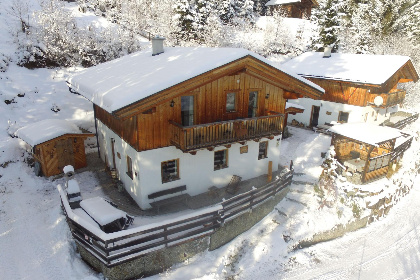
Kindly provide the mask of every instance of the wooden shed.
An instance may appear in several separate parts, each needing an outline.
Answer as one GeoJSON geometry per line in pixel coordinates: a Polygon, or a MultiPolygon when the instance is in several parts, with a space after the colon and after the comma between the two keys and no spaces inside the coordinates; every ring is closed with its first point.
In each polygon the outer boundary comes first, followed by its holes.
{"type": "Polygon", "coordinates": [[[16,132],[17,136],[31,146],[35,164],[34,170],[36,175],[40,176],[43,175],[47,177],[62,173],[63,167],[67,165],[72,165],[76,169],[84,167],[87,165],[85,152],[84,141],[86,138],[95,136],[91,133],[83,133],[76,125],[64,120],[50,120],[45,120],[23,127],[16,132]]]}
{"type": "Polygon", "coordinates": [[[334,145],[338,161],[354,176],[360,177],[361,183],[366,183],[383,177],[387,174],[390,164],[394,159],[394,150],[396,139],[402,136],[399,130],[392,128],[363,123],[346,124],[336,125],[328,130],[333,133],[332,140],[332,144],[334,145]]]}

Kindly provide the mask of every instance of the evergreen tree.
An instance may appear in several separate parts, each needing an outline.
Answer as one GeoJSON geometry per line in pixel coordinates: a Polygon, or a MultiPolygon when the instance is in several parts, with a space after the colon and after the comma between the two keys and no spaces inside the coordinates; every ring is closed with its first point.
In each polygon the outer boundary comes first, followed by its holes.
{"type": "Polygon", "coordinates": [[[340,7],[339,0],[326,0],[325,2],[321,2],[319,8],[314,10],[311,20],[317,25],[319,29],[317,34],[313,38],[313,47],[318,50],[324,48],[322,47],[331,46],[333,51],[337,51],[339,46],[339,40],[338,33],[340,29],[340,7]]]}

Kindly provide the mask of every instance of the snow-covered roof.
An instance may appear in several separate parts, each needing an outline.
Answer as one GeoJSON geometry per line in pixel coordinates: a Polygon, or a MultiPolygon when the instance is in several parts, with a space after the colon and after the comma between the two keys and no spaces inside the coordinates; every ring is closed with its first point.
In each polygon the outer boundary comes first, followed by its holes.
{"type": "Polygon", "coordinates": [[[126,213],[114,207],[106,201],[101,197],[95,197],[93,198],[87,199],[80,201],[80,205],[85,212],[90,216],[98,223],[102,226],[106,225],[112,222],[121,218],[126,218],[126,213]]]}
{"type": "Polygon", "coordinates": [[[238,48],[215,48],[193,47],[165,47],[165,53],[153,56],[151,50],[138,52],[112,61],[89,68],[71,77],[68,81],[71,88],[108,112],[112,112],[187,80],[234,61],[247,56],[252,56],[320,91],[325,92],[322,88],[290,71],[285,71],[282,66],[278,66],[261,56],[247,50],[238,48]]]}
{"type": "Polygon", "coordinates": [[[289,102],[286,102],[285,109],[291,108],[295,108],[305,110],[305,107],[301,106],[301,105],[289,102]]]}
{"type": "Polygon", "coordinates": [[[82,134],[79,128],[74,124],[65,120],[51,119],[47,119],[31,124],[30,124],[17,130],[15,134],[21,139],[33,147],[37,145],[55,138],[61,136],[65,134],[82,134]]]}
{"type": "Polygon", "coordinates": [[[265,6],[280,5],[295,3],[301,2],[301,0],[272,0],[268,1],[265,5],[265,6]]]}
{"type": "Polygon", "coordinates": [[[341,124],[335,125],[327,131],[329,131],[361,142],[376,146],[378,146],[378,144],[389,140],[397,138],[401,136],[400,130],[394,128],[376,125],[368,123],[347,123],[345,124],[341,124]]]}
{"type": "Polygon", "coordinates": [[[330,58],[323,58],[323,52],[307,52],[283,64],[286,69],[293,71],[304,77],[308,77],[346,81],[361,83],[380,85],[387,81],[393,75],[406,63],[411,59],[407,56],[389,55],[348,54],[338,53],[332,53],[330,58]]]}

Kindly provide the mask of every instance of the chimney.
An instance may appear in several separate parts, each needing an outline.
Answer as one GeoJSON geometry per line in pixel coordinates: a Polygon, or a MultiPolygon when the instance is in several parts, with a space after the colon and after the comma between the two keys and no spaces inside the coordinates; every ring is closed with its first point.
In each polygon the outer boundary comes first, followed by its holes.
{"type": "Polygon", "coordinates": [[[327,46],[329,47],[324,47],[324,51],[323,58],[330,58],[331,56],[332,47],[331,47],[327,46]]]}
{"type": "Polygon", "coordinates": [[[163,42],[165,39],[164,37],[156,36],[153,38],[152,39],[152,56],[158,55],[164,52],[163,43],[163,42]]]}

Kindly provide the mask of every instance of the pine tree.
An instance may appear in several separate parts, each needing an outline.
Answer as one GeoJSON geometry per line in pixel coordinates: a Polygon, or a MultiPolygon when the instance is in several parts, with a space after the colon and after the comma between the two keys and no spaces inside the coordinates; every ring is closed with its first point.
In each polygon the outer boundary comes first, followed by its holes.
{"type": "Polygon", "coordinates": [[[321,2],[319,8],[314,10],[311,20],[319,27],[319,31],[317,35],[313,37],[313,47],[318,50],[324,47],[328,46],[332,47],[333,51],[337,51],[339,46],[339,40],[338,33],[340,29],[340,7],[339,0],[326,0],[325,2],[321,2]]]}

